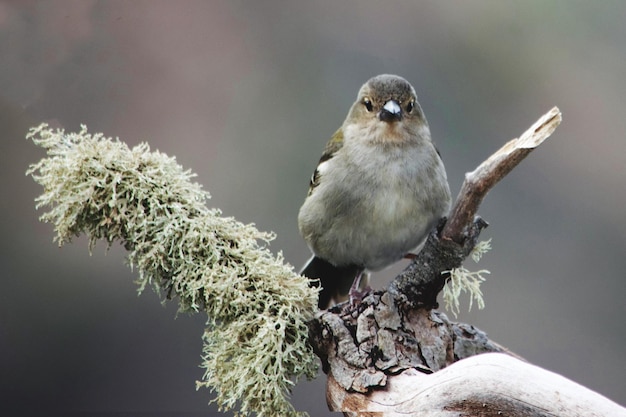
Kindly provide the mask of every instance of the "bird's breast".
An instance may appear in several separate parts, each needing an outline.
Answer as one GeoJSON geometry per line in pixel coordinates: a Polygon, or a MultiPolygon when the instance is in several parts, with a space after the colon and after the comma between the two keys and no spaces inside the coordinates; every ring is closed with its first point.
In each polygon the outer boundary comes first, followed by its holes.
{"type": "Polygon", "coordinates": [[[428,232],[447,207],[449,197],[440,191],[441,178],[437,180],[432,178],[442,177],[445,182],[445,172],[433,147],[432,151],[417,149],[393,149],[388,152],[357,153],[338,155],[325,163],[320,183],[301,210],[301,228],[313,230],[307,241],[316,254],[337,265],[354,264],[373,270],[381,269],[396,261],[421,243],[428,232]]]}

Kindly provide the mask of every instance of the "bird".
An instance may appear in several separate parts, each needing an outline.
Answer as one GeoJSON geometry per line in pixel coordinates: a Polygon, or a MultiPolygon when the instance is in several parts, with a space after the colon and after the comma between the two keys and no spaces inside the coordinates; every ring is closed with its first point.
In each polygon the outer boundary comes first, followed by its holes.
{"type": "Polygon", "coordinates": [[[363,84],[343,123],[326,145],[310,180],[308,193],[298,213],[298,230],[313,254],[300,273],[321,287],[318,308],[324,309],[347,298],[355,299],[363,286],[362,277],[387,267],[405,257],[420,246],[436,224],[450,210],[450,192],[445,168],[439,153],[432,141],[429,126],[412,85],[405,79],[397,75],[383,74],[371,78],[363,84]]]}

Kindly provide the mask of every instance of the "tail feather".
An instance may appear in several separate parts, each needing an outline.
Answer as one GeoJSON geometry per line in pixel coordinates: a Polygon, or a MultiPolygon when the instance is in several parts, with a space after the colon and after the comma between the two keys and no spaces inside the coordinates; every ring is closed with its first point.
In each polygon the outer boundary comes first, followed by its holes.
{"type": "Polygon", "coordinates": [[[319,285],[323,288],[320,293],[318,305],[319,309],[326,309],[331,305],[331,301],[340,302],[346,299],[354,279],[363,271],[362,267],[351,265],[339,267],[333,265],[319,257],[313,256],[307,263],[303,269],[301,274],[313,280],[320,280],[313,282],[313,285],[319,285]]]}

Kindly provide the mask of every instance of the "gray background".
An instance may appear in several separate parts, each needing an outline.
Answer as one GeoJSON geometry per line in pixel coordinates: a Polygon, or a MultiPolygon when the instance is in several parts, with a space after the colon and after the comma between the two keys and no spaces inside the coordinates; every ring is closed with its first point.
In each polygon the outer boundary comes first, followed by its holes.
{"type": "MultiPolygon", "coordinates": [[[[493,239],[494,249],[470,269],[487,268],[492,272],[484,286],[486,309],[463,314],[459,319],[473,324],[532,362],[565,376],[626,405],[624,376],[626,235],[626,161],[624,101],[626,94],[626,3],[617,1],[435,2],[319,1],[297,2],[189,1],[85,1],[0,1],[0,182],[1,186],[0,397],[3,410],[61,416],[70,411],[208,413],[209,391],[195,392],[194,381],[203,375],[199,368],[203,317],[176,316],[173,303],[164,308],[151,290],[139,298],[121,248],[99,245],[90,258],[84,237],[59,250],[52,241],[52,227],[38,222],[33,200],[42,190],[23,172],[44,153],[23,138],[28,128],[43,121],[75,131],[81,123],[134,145],[144,140],[199,174],[197,180],[214,195],[210,203],[229,215],[279,234],[272,247],[298,268],[309,254],[297,231],[296,214],[306,192],[308,180],[326,140],[341,123],[362,82],[381,72],[398,73],[414,84],[447,167],[452,193],[457,194],[464,174],[556,104],[563,110],[564,122],[552,137],[489,194],[479,213],[492,224],[482,236],[493,239]]],[[[298,386],[293,397],[297,406],[318,416],[328,415],[321,378],[298,386]]],[[[375,275],[374,286],[382,286],[395,272],[391,270],[375,275]]]]}

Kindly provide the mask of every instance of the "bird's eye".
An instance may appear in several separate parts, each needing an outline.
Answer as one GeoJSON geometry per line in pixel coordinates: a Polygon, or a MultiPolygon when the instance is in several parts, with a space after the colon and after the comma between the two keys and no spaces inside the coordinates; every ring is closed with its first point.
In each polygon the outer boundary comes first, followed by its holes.
{"type": "Polygon", "coordinates": [[[406,111],[407,113],[411,113],[414,108],[414,100],[410,100],[406,107],[406,111]]]}
{"type": "Polygon", "coordinates": [[[363,98],[363,103],[366,108],[368,112],[372,112],[373,110],[373,106],[371,101],[369,98],[365,98],[364,100],[363,98]]]}

